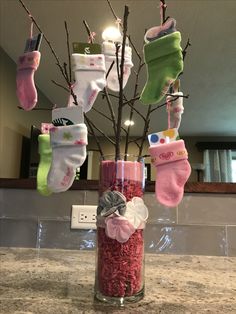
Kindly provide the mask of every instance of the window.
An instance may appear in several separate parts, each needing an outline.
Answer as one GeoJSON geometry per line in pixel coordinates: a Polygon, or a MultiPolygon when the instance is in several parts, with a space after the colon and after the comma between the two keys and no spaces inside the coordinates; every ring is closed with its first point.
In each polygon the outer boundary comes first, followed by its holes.
{"type": "Polygon", "coordinates": [[[232,151],[232,159],[231,163],[232,171],[232,182],[236,182],[236,151],[232,151]]]}

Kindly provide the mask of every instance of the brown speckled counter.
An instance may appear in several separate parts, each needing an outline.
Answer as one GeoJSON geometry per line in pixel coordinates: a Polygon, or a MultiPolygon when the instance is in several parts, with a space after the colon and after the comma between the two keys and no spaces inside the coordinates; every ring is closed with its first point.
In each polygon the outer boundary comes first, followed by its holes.
{"type": "Polygon", "coordinates": [[[93,296],[95,252],[82,251],[31,249],[13,249],[1,248],[0,253],[0,314],[28,314],[37,313],[41,314],[111,313],[161,313],[165,314],[192,313],[196,314],[203,313],[236,313],[236,258],[196,256],[161,255],[146,254],[146,297],[138,303],[128,305],[124,308],[118,308],[108,307],[99,303],[94,303],[93,296]]]}

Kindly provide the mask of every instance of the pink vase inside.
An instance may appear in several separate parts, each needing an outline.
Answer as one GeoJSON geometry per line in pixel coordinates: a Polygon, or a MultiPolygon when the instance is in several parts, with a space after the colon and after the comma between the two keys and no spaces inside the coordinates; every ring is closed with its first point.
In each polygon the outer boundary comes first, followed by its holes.
{"type": "MultiPolygon", "coordinates": [[[[125,243],[119,243],[116,239],[112,239],[107,236],[104,228],[99,225],[97,227],[97,257],[96,280],[96,288],[103,297],[122,298],[131,297],[144,291],[144,244],[143,229],[136,229],[135,231],[125,243]]],[[[100,164],[99,196],[108,191],[119,191],[126,197],[126,201],[130,201],[133,197],[137,196],[142,198],[144,186],[144,166],[142,161],[104,160],[100,164]]]]}

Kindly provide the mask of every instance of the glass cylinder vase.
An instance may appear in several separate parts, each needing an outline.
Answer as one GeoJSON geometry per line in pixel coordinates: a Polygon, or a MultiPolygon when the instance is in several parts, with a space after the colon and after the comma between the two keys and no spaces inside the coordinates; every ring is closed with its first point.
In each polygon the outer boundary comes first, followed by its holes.
{"type": "Polygon", "coordinates": [[[121,306],[130,302],[135,302],[143,298],[144,294],[144,229],[148,213],[147,209],[143,202],[142,198],[144,190],[144,164],[143,160],[134,156],[125,156],[120,160],[115,160],[111,155],[100,162],[99,199],[99,203],[97,211],[97,241],[95,287],[95,298],[101,301],[112,304],[121,306]]]}

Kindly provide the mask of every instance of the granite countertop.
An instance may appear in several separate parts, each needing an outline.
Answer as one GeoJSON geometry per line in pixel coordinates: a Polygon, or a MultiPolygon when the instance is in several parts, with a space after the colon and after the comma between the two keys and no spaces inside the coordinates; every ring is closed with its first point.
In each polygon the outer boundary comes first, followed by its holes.
{"type": "Polygon", "coordinates": [[[137,303],[128,305],[123,308],[116,308],[98,303],[93,300],[94,271],[95,267],[95,253],[87,251],[78,251],[47,249],[30,249],[0,248],[0,314],[12,314],[53,313],[57,314],[96,313],[161,313],[165,314],[172,313],[198,313],[236,313],[236,258],[197,256],[161,255],[146,254],[146,297],[137,303]]]}

